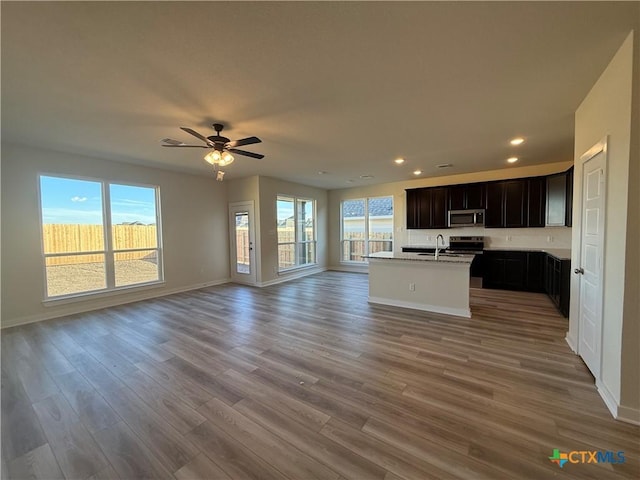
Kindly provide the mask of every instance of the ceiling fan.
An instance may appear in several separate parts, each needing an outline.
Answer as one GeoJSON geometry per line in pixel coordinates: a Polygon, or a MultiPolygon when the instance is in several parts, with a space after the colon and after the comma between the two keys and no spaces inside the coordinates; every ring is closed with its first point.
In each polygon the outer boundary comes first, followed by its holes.
{"type": "Polygon", "coordinates": [[[258,159],[263,159],[265,155],[238,149],[236,147],[259,143],[261,143],[260,139],[254,136],[232,141],[228,138],[220,135],[225,125],[217,123],[216,122],[213,127],[217,134],[206,137],[192,129],[187,127],[179,127],[184,131],[204,142],[204,144],[193,145],[169,138],[162,139],[163,147],[188,147],[212,149],[214,150],[205,156],[205,160],[210,163],[215,167],[228,165],[234,161],[233,157],[229,152],[258,159]]]}

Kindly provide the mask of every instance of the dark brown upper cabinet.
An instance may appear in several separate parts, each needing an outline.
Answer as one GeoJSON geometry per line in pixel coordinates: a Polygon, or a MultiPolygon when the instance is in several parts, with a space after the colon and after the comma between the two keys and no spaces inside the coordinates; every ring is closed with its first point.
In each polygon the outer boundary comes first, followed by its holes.
{"type": "Polygon", "coordinates": [[[573,194],[574,172],[574,167],[572,166],[566,173],[566,205],[565,222],[565,226],[572,227],[573,194]]]}
{"type": "Polygon", "coordinates": [[[567,177],[566,173],[561,173],[546,177],[547,185],[546,220],[546,226],[565,226],[566,222],[567,190],[567,177]]]}
{"type": "Polygon", "coordinates": [[[496,228],[543,227],[547,225],[562,225],[571,226],[572,215],[573,167],[566,172],[547,176],[457,185],[442,187],[407,189],[407,229],[448,228],[448,210],[485,209],[485,228],[496,228]]]}
{"type": "Polygon", "coordinates": [[[449,187],[449,210],[481,209],[485,208],[485,183],[475,183],[471,184],[456,185],[449,187]]]}
{"type": "Polygon", "coordinates": [[[485,206],[486,204],[485,217],[485,227],[492,228],[499,228],[504,226],[503,217],[503,182],[490,182],[486,184],[486,199],[485,206]]]}
{"type": "Polygon", "coordinates": [[[448,206],[448,187],[434,187],[430,188],[407,189],[406,192],[407,205],[406,209],[407,219],[407,229],[424,229],[447,228],[448,206]]]}
{"type": "Polygon", "coordinates": [[[416,229],[427,228],[426,225],[430,224],[430,208],[426,206],[427,198],[426,189],[418,188],[420,189],[406,189],[406,229],[416,229]]]}
{"type": "Polygon", "coordinates": [[[521,227],[526,227],[527,189],[528,184],[526,180],[512,180],[505,182],[504,197],[504,223],[506,228],[521,227]]]}
{"type": "Polygon", "coordinates": [[[486,200],[485,227],[492,228],[510,228],[527,227],[527,222],[528,184],[527,179],[512,180],[487,183],[486,200]]]}
{"type": "Polygon", "coordinates": [[[545,227],[546,195],[546,177],[534,177],[528,179],[527,224],[528,227],[545,227]]]}
{"type": "Polygon", "coordinates": [[[449,188],[449,210],[462,210],[466,208],[466,185],[455,185],[450,187],[449,188]]]}

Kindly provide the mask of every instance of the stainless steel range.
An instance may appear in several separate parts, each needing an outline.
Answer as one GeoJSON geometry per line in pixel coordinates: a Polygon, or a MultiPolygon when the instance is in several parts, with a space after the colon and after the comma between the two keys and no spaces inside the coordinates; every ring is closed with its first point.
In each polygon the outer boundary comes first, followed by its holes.
{"type": "Polygon", "coordinates": [[[484,237],[480,236],[451,236],[449,239],[449,246],[446,250],[447,252],[454,253],[482,254],[484,247],[484,237]]]}
{"type": "Polygon", "coordinates": [[[449,239],[449,246],[446,251],[452,253],[461,253],[474,254],[476,255],[471,265],[470,274],[470,287],[482,288],[483,262],[484,237],[480,236],[451,236],[449,239]]]}

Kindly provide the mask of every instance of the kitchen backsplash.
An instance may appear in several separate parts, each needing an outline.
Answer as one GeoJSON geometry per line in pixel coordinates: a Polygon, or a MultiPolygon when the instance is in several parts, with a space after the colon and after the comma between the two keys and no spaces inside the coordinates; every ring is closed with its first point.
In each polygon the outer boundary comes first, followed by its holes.
{"type": "Polygon", "coordinates": [[[435,245],[437,234],[443,234],[445,241],[445,245],[449,245],[449,236],[484,236],[486,247],[542,248],[567,249],[571,248],[571,235],[572,229],[568,227],[526,228],[500,228],[468,227],[464,228],[417,230],[405,230],[397,232],[395,244],[399,248],[406,245],[435,245]]]}

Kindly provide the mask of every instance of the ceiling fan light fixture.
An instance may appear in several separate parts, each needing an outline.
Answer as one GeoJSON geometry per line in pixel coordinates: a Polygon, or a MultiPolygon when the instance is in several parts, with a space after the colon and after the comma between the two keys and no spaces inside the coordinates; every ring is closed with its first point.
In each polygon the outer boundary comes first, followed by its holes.
{"type": "Polygon", "coordinates": [[[219,163],[221,158],[220,152],[216,150],[213,151],[208,153],[204,158],[207,162],[213,165],[215,165],[219,163]]]}
{"type": "Polygon", "coordinates": [[[230,164],[234,161],[234,157],[228,152],[221,152],[217,150],[213,150],[213,151],[209,153],[204,157],[205,161],[206,161],[212,165],[217,166],[215,165],[222,166],[226,166],[230,164]]]}
{"type": "Polygon", "coordinates": [[[225,166],[230,164],[234,161],[234,157],[228,152],[222,152],[220,164],[221,166],[225,166]]]}

